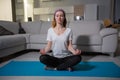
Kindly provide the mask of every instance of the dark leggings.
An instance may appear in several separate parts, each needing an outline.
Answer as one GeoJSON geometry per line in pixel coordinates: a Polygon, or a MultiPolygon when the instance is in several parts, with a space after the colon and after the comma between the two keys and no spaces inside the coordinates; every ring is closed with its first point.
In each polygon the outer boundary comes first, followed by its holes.
{"type": "Polygon", "coordinates": [[[56,69],[59,70],[63,70],[69,68],[67,67],[72,67],[77,64],[81,61],[81,55],[74,55],[62,58],[58,58],[51,56],[47,54],[43,55],[41,55],[39,59],[40,59],[40,63],[41,62],[47,66],[52,67],[58,68],[56,69]]]}

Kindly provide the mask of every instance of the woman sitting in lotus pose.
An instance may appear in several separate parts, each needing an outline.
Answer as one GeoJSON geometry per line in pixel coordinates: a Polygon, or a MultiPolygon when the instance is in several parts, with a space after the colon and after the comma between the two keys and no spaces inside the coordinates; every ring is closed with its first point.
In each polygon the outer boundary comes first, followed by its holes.
{"type": "Polygon", "coordinates": [[[41,54],[40,58],[40,62],[41,62],[46,65],[45,69],[61,70],[67,70],[72,71],[72,67],[77,64],[81,61],[81,50],[77,49],[74,49],[72,45],[72,40],[73,34],[71,29],[66,27],[67,22],[66,18],[65,11],[61,9],[59,9],[55,11],[53,20],[52,25],[52,27],[48,29],[47,40],[47,44],[45,48],[40,50],[40,54],[41,54]],[[51,49],[52,51],[52,55],[47,54],[51,49]]]}

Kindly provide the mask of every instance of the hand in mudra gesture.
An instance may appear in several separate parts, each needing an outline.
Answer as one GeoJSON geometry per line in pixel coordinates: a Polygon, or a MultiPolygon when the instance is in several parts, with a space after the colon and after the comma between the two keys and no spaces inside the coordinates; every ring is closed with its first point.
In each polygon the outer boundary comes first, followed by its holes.
{"type": "Polygon", "coordinates": [[[75,55],[80,55],[81,54],[81,50],[77,49],[75,49],[75,55]]]}
{"type": "Polygon", "coordinates": [[[46,49],[41,49],[40,51],[40,55],[41,53],[42,55],[46,53],[45,50],[46,49]]]}

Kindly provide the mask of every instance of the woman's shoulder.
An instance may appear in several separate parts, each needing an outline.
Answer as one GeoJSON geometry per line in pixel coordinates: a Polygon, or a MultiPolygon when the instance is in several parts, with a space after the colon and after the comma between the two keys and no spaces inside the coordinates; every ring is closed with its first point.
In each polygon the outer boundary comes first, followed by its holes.
{"type": "Polygon", "coordinates": [[[66,27],[67,31],[71,32],[73,30],[71,28],[67,28],[66,27]]]}
{"type": "Polygon", "coordinates": [[[51,26],[48,30],[48,31],[52,31],[52,27],[51,26]]]}

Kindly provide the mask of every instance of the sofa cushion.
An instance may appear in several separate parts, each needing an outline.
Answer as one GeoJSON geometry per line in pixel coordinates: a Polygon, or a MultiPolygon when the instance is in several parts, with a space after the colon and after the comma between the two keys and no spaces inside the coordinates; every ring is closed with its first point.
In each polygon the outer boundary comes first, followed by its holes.
{"type": "Polygon", "coordinates": [[[78,36],[74,35],[73,38],[73,44],[76,45],[83,45],[87,46],[92,45],[101,45],[102,43],[102,39],[100,35],[96,34],[97,35],[82,35],[78,36]]]}
{"type": "Polygon", "coordinates": [[[74,22],[70,22],[69,26],[72,30],[74,35],[87,35],[98,34],[101,28],[101,22],[99,21],[72,21],[74,22]]]}
{"type": "Polygon", "coordinates": [[[2,26],[0,24],[0,36],[7,35],[13,35],[14,33],[6,29],[2,26]]]}
{"type": "Polygon", "coordinates": [[[19,24],[17,22],[5,21],[0,21],[0,25],[4,27],[6,29],[14,33],[15,34],[17,34],[19,29],[19,24]]]}
{"type": "Polygon", "coordinates": [[[41,22],[42,21],[35,21],[33,22],[21,22],[21,26],[25,31],[26,33],[33,34],[40,34],[41,22]]]}
{"type": "Polygon", "coordinates": [[[41,43],[42,44],[46,44],[47,42],[46,37],[47,39],[47,34],[37,34],[39,35],[35,34],[37,35],[30,35],[30,43],[33,44],[33,43],[36,44],[41,43]]]}
{"type": "Polygon", "coordinates": [[[21,45],[25,44],[25,40],[26,41],[24,37],[22,36],[13,35],[11,36],[1,36],[0,39],[0,49],[9,48],[15,46],[21,45]]]}
{"type": "Polygon", "coordinates": [[[51,21],[47,22],[49,21],[42,21],[41,29],[40,30],[40,34],[47,34],[48,29],[51,27],[52,27],[52,22],[51,21]]]}

